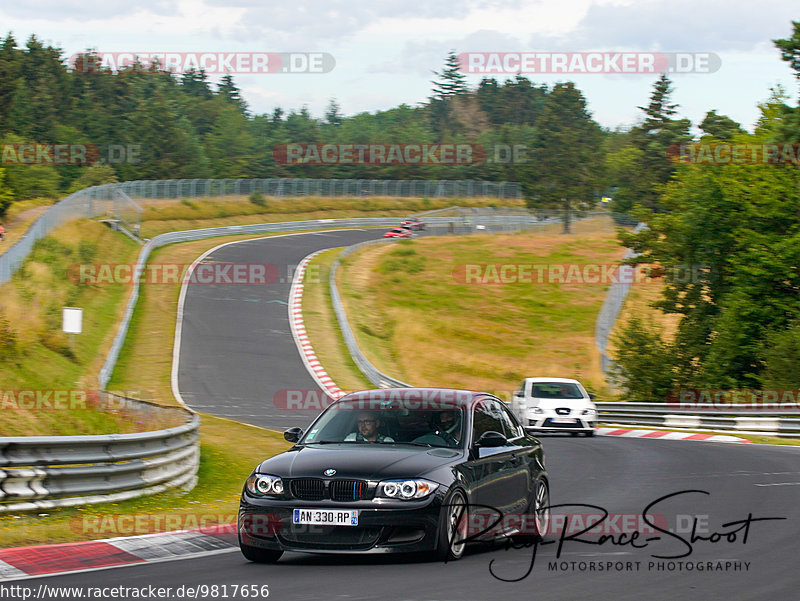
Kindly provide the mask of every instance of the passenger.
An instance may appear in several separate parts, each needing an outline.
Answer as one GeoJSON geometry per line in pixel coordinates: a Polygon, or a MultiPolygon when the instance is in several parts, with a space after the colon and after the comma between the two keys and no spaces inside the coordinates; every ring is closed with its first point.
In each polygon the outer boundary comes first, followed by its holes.
{"type": "Polygon", "coordinates": [[[382,423],[375,412],[360,412],[357,418],[357,422],[358,432],[353,432],[347,435],[344,440],[349,441],[382,442],[396,442],[390,437],[379,433],[379,429],[382,423]]]}

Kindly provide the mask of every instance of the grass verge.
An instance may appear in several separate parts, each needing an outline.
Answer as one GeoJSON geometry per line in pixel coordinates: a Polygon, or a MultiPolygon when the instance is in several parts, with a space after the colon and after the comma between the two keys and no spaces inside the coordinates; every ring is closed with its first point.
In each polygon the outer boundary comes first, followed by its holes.
{"type": "Polygon", "coordinates": [[[121,316],[128,289],[123,285],[110,285],[101,290],[80,283],[67,275],[76,264],[94,262],[100,250],[108,263],[129,263],[138,251],[138,245],[99,223],[76,221],[65,224],[37,243],[27,261],[8,283],[0,287],[0,379],[2,391],[0,402],[0,436],[63,435],[110,433],[141,429],[121,417],[95,410],[91,403],[81,404],[81,395],[91,396],[97,388],[97,378],[103,357],[110,345],[115,327],[121,316]],[[82,333],[70,336],[62,332],[61,313],[64,305],[83,308],[82,333]],[[48,395],[53,399],[57,394],[68,402],[46,408],[48,395]],[[39,394],[43,402],[31,401],[31,394],[39,394]],[[22,390],[28,395],[26,400],[19,394],[22,390]]]}

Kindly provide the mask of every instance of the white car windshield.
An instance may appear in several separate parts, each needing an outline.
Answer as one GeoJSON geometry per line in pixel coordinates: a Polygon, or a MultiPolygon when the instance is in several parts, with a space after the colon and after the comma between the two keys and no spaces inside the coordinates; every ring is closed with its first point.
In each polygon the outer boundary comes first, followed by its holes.
{"type": "Polygon", "coordinates": [[[566,399],[580,399],[585,398],[577,385],[573,383],[545,382],[539,383],[534,383],[532,397],[537,398],[566,399]]]}

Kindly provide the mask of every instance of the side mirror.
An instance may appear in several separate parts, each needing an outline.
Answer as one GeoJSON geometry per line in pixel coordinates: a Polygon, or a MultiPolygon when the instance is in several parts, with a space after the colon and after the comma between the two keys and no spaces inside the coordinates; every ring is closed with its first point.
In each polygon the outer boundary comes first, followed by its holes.
{"type": "Polygon", "coordinates": [[[303,429],[299,427],[293,427],[288,429],[284,433],[284,438],[289,442],[296,443],[300,438],[303,434],[303,429]]]}
{"type": "Polygon", "coordinates": [[[514,392],[513,396],[516,397],[523,397],[524,395],[522,390],[518,390],[514,392]]]}
{"type": "Polygon", "coordinates": [[[488,431],[483,433],[476,443],[476,447],[500,447],[508,444],[508,441],[504,435],[495,431],[488,431]]]}
{"type": "Polygon", "coordinates": [[[597,396],[593,393],[589,392],[588,395],[591,400],[594,400],[596,397],[597,396]]]}

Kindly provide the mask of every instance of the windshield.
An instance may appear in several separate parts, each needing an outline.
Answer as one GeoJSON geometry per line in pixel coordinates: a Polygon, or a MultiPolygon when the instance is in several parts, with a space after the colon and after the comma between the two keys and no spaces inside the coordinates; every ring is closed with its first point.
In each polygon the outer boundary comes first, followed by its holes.
{"type": "Polygon", "coordinates": [[[464,421],[464,410],[456,406],[433,409],[420,409],[418,404],[405,404],[401,402],[371,403],[367,408],[364,403],[341,401],[332,405],[312,426],[298,444],[363,443],[406,444],[436,447],[457,448],[462,446],[462,425],[464,421]]]}
{"type": "Polygon", "coordinates": [[[556,399],[581,399],[585,398],[580,389],[576,384],[572,383],[546,382],[534,383],[532,396],[535,398],[556,399]]]}

